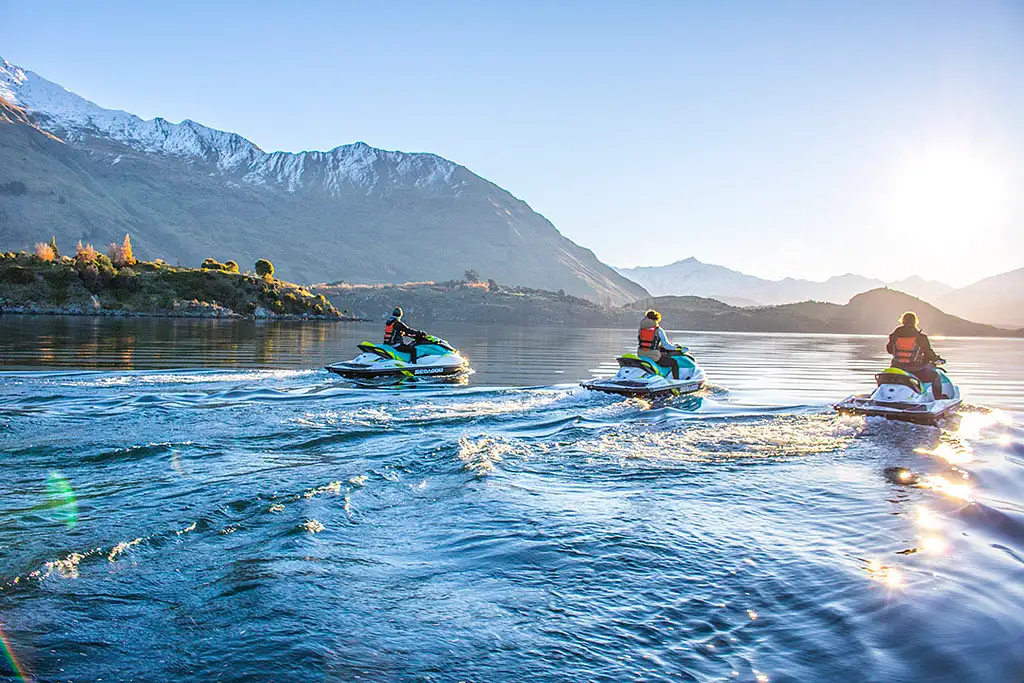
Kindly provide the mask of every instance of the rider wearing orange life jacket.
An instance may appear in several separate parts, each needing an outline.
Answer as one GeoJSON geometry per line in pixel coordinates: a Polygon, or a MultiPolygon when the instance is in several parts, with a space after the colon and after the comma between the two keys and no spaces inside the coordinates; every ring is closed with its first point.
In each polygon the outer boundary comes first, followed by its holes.
{"type": "Polygon", "coordinates": [[[660,326],[661,314],[654,309],[646,311],[638,331],[638,355],[652,360],[664,367],[671,367],[673,379],[679,379],[679,368],[678,361],[671,355],[677,351],[677,347],[670,343],[665,332],[660,326]]]}
{"type": "Polygon", "coordinates": [[[932,349],[929,339],[918,327],[918,321],[916,313],[907,311],[901,318],[901,325],[890,334],[886,349],[894,357],[890,366],[912,373],[923,382],[932,384],[934,398],[942,398],[942,383],[934,364],[939,358],[932,349]]]}

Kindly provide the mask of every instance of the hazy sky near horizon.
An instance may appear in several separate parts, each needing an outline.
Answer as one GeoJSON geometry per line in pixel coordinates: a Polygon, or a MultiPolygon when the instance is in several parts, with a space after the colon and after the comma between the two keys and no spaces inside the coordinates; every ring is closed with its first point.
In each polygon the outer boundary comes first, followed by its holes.
{"type": "Polygon", "coordinates": [[[30,3],[0,0],[0,55],[107,108],[178,121],[186,118],[244,135],[267,151],[325,149],[360,140],[385,149],[434,152],[464,165],[522,198],[570,237],[613,265],[660,265],[690,256],[765,277],[822,278],[851,271],[892,281],[914,273],[958,285],[1024,266],[1024,19],[1024,3],[1009,1],[809,2],[660,2],[372,3],[324,2],[30,3]]]}

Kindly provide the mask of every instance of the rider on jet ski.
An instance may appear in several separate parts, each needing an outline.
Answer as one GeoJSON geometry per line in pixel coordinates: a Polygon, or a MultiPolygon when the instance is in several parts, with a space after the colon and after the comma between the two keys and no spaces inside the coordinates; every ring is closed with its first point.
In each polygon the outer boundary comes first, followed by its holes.
{"type": "Polygon", "coordinates": [[[922,382],[931,384],[934,397],[938,399],[943,398],[942,383],[934,364],[942,359],[932,350],[929,339],[918,327],[918,319],[915,313],[908,311],[901,316],[901,325],[890,334],[886,349],[893,357],[891,366],[908,372],[918,377],[922,382]]]}
{"type": "Polygon", "coordinates": [[[663,367],[671,367],[673,379],[679,379],[679,363],[672,355],[678,353],[679,347],[670,343],[665,332],[660,326],[661,314],[655,310],[651,309],[646,311],[638,332],[638,355],[651,359],[663,367]]]}
{"type": "Polygon", "coordinates": [[[404,337],[409,336],[416,340],[425,336],[424,332],[413,329],[402,321],[403,311],[401,307],[396,306],[385,324],[384,339],[384,344],[394,347],[397,351],[410,354],[410,363],[415,363],[417,354],[415,344],[406,344],[404,337]]]}

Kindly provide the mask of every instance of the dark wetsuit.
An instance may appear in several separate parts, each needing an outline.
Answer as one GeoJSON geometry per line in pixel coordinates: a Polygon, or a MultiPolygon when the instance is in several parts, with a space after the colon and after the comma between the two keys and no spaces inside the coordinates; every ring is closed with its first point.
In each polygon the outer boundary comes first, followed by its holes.
{"type": "Polygon", "coordinates": [[[885,350],[894,356],[890,367],[901,369],[911,373],[918,377],[922,382],[931,383],[934,397],[938,398],[942,396],[942,383],[934,364],[939,358],[932,349],[928,337],[914,326],[902,325],[891,333],[885,350]],[[915,339],[916,348],[912,354],[903,354],[901,359],[898,346],[900,339],[915,339]]]}
{"type": "Polygon", "coordinates": [[[384,343],[394,347],[399,351],[410,355],[410,362],[416,363],[416,345],[406,344],[404,338],[406,336],[415,338],[423,335],[423,333],[408,326],[400,319],[393,316],[386,321],[385,330],[385,336],[384,343]]]}

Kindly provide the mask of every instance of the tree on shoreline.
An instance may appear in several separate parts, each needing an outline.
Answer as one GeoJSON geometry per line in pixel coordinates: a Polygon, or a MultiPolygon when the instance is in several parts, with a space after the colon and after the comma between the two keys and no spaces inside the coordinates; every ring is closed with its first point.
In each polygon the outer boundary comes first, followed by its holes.
{"type": "Polygon", "coordinates": [[[121,246],[116,243],[111,243],[108,248],[108,255],[113,264],[118,267],[135,265],[137,262],[133,255],[133,249],[130,241],[130,237],[127,233],[121,246]]]}
{"type": "Polygon", "coordinates": [[[268,259],[260,259],[255,262],[255,271],[258,276],[266,278],[272,278],[275,271],[273,264],[268,259]]]}

